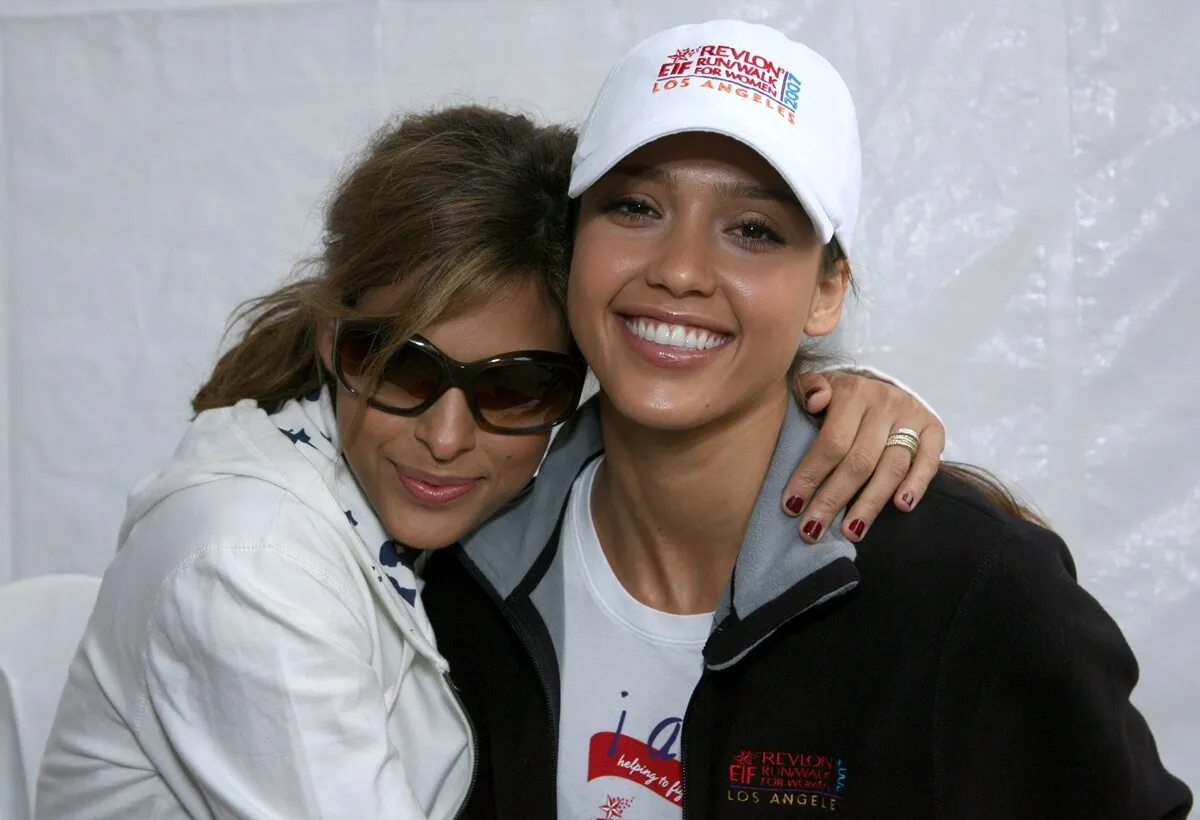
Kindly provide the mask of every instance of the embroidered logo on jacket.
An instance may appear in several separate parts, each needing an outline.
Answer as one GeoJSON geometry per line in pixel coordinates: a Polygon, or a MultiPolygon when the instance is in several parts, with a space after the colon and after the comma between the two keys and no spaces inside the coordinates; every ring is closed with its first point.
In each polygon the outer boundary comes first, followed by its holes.
{"type": "Polygon", "coordinates": [[[797,753],[777,750],[741,750],[733,755],[728,768],[727,801],[738,803],[779,805],[810,808],[827,811],[837,811],[843,799],[847,776],[847,768],[843,760],[825,755],[797,753]]]}

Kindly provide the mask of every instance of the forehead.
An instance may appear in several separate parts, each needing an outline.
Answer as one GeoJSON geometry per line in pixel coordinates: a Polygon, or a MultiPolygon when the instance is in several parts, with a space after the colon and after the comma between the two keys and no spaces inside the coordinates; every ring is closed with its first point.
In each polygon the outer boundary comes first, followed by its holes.
{"type": "Polygon", "coordinates": [[[614,168],[612,173],[650,177],[662,182],[678,182],[681,174],[688,173],[705,172],[711,176],[721,176],[757,186],[764,190],[781,191],[789,198],[795,200],[789,187],[777,171],[762,155],[746,144],[722,135],[702,132],[692,132],[665,137],[654,141],[634,151],[614,168]]]}
{"type": "MultiPolygon", "coordinates": [[[[451,357],[463,361],[475,361],[518,350],[545,350],[563,352],[567,350],[569,339],[565,318],[544,296],[533,281],[529,280],[492,296],[478,304],[463,306],[437,321],[416,331],[451,357]]],[[[402,286],[390,286],[369,292],[359,302],[360,307],[369,312],[386,309],[402,296],[402,286]]]]}

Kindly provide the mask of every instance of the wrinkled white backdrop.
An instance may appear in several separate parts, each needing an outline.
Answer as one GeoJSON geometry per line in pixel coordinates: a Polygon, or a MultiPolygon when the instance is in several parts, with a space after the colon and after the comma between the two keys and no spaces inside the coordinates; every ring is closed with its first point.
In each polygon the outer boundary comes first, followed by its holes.
{"type": "Polygon", "coordinates": [[[1200,786],[1200,435],[1195,224],[1200,220],[1200,7],[1194,0],[491,0],[376,1],[0,0],[0,192],[0,582],[53,571],[101,572],[111,555],[127,488],[171,451],[188,417],[187,400],[212,362],[227,314],[238,301],[271,287],[318,238],[320,199],[342,161],[390,111],[468,100],[515,105],[544,119],[580,120],[611,62],[637,40],[667,25],[725,15],[767,22],[822,50],[843,71],[859,102],[865,153],[865,207],[856,251],[866,299],[854,309],[843,347],[913,384],[945,416],[955,455],[995,469],[1033,496],[1073,547],[1084,582],[1121,623],[1144,665],[1138,697],[1174,770],[1200,786]]]}

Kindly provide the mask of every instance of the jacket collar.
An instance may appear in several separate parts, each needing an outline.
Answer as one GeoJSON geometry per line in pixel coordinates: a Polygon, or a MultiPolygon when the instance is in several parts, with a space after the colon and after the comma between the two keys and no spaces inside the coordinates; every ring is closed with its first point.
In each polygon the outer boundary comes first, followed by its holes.
{"type": "Polygon", "coordinates": [[[507,600],[537,565],[544,551],[557,551],[556,534],[574,481],[585,465],[604,450],[599,422],[597,398],[586,403],[557,433],[533,483],[524,493],[460,542],[466,555],[501,598],[507,600]]]}
{"type": "MultiPolygon", "coordinates": [[[[810,546],[799,537],[797,521],[782,512],[780,501],[789,476],[816,438],[816,424],[790,403],[765,480],[753,510],[732,577],[724,591],[714,617],[716,632],[705,651],[708,666],[720,669],[733,664],[787,620],[812,607],[851,590],[858,582],[855,547],[840,534],[841,512],[818,543],[810,546]]],[[[556,533],[575,479],[588,462],[603,451],[597,399],[593,398],[559,432],[531,490],[462,541],[464,552],[499,596],[506,600],[519,588],[528,591],[541,579],[526,577],[544,570],[547,556],[558,551],[556,533]]]]}

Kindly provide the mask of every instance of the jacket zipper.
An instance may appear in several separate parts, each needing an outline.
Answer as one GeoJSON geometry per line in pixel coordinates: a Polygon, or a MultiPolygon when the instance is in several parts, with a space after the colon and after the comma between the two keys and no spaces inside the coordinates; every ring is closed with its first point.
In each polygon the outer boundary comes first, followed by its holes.
{"type": "Polygon", "coordinates": [[[681,811],[681,820],[687,820],[689,813],[689,794],[688,761],[690,757],[689,750],[689,740],[691,735],[689,728],[693,722],[691,718],[693,710],[693,703],[697,693],[704,684],[709,673],[706,665],[692,692],[685,712],[681,738],[681,773],[683,796],[681,811]]]}
{"type": "Polygon", "coordinates": [[[459,820],[464,817],[467,807],[470,802],[478,774],[480,753],[477,732],[469,714],[461,698],[460,692],[447,671],[443,673],[443,677],[449,686],[453,696],[467,724],[473,754],[472,759],[472,768],[470,780],[461,805],[454,814],[455,820],[459,820]]]}
{"type": "MultiPolygon", "coordinates": [[[[552,759],[556,765],[558,749],[558,715],[554,705],[552,692],[543,670],[543,665],[534,639],[522,625],[519,617],[503,599],[498,596],[494,589],[483,577],[471,561],[465,559],[460,561],[467,571],[482,588],[494,597],[500,610],[523,646],[532,664],[541,690],[543,701],[549,718],[552,759]]],[[[556,812],[557,808],[557,765],[550,767],[554,773],[551,779],[551,798],[556,812]]],[[[554,539],[557,539],[558,533],[556,529],[554,539]]]]}
{"type": "MultiPolygon", "coordinates": [[[[558,716],[554,706],[553,696],[549,684],[546,679],[534,640],[522,626],[517,615],[506,606],[502,608],[509,623],[524,647],[534,667],[536,676],[541,687],[543,700],[549,717],[551,741],[554,759],[557,760],[558,742],[558,716]]],[[[554,783],[554,797],[556,802],[557,777],[555,774],[554,783]]]]}

